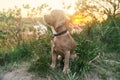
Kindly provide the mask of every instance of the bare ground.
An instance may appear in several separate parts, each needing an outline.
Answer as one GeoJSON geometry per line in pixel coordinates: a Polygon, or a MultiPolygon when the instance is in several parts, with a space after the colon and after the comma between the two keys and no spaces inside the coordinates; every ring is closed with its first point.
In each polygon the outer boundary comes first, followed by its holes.
{"type": "Polygon", "coordinates": [[[44,80],[46,79],[36,77],[36,76],[26,71],[28,70],[25,68],[18,68],[20,69],[16,69],[10,72],[7,72],[0,75],[0,80],[44,80]]]}
{"type": "MultiPolygon", "coordinates": [[[[17,65],[18,67],[17,68],[15,67],[14,66],[12,70],[9,70],[1,71],[2,69],[0,66],[0,80],[46,80],[46,78],[43,78],[37,76],[33,73],[28,72],[28,67],[29,69],[28,65],[29,67],[29,63],[25,63],[27,62],[17,65]]],[[[84,80],[120,80],[118,79],[117,79],[112,76],[105,79],[100,79],[97,74],[98,73],[94,72],[92,73],[86,74],[86,77],[85,75],[84,80]]],[[[50,75],[49,77],[47,77],[48,80],[53,80],[50,75]]]]}
{"type": "MultiPolygon", "coordinates": [[[[36,76],[36,75],[29,72],[28,71],[28,67],[26,67],[30,64],[23,63],[17,66],[19,67],[15,68],[14,66],[12,70],[8,70],[2,71],[0,73],[0,80],[46,80],[46,79],[36,76]]],[[[1,68],[0,68],[1,70],[3,69],[1,68]]]]}

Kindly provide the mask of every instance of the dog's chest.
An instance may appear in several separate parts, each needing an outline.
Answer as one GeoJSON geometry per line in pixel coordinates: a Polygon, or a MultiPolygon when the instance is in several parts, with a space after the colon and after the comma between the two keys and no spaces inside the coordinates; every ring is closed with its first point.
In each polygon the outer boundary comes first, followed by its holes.
{"type": "Polygon", "coordinates": [[[51,28],[53,34],[57,34],[57,33],[52,25],[51,28]]]}

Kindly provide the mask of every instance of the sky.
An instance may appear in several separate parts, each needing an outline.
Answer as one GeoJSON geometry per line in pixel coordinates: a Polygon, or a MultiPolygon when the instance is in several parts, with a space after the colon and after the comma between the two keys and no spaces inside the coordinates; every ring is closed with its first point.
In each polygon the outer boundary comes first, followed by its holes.
{"type": "Polygon", "coordinates": [[[71,7],[71,8],[68,13],[72,14],[74,12],[74,8],[76,0],[0,0],[0,10],[4,9],[2,8],[6,9],[10,8],[14,8],[14,6],[16,6],[22,9],[23,8],[23,4],[29,4],[31,8],[32,7],[36,7],[41,5],[42,4],[46,3],[51,7],[54,9],[62,9],[62,3],[65,2],[65,4],[69,5],[70,3],[71,7]]]}

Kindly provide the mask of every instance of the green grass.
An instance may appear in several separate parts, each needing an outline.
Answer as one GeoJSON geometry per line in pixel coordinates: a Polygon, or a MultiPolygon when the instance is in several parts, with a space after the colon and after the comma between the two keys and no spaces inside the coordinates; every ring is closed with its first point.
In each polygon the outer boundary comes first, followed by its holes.
{"type": "Polygon", "coordinates": [[[9,48],[3,49],[2,50],[0,54],[2,55],[0,56],[2,59],[0,61],[3,61],[3,63],[1,63],[1,66],[6,66],[7,65],[16,63],[24,61],[31,59],[33,55],[31,49],[32,49],[31,42],[23,42],[22,44],[18,45],[14,48],[11,48],[7,49],[9,48]]]}
{"type": "Polygon", "coordinates": [[[33,44],[33,48],[32,51],[34,55],[34,59],[31,61],[31,65],[29,71],[34,72],[36,72],[38,75],[43,76],[47,75],[48,74],[50,69],[51,56],[50,53],[51,55],[50,51],[51,53],[50,46],[50,36],[48,35],[44,35],[44,37],[40,38],[32,43],[33,44]]]}

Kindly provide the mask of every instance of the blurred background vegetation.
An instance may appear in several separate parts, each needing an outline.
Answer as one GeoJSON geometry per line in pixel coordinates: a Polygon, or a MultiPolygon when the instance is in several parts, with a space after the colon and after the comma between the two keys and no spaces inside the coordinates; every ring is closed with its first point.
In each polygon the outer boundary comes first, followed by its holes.
{"type": "MultiPolygon", "coordinates": [[[[70,63],[71,73],[69,74],[63,75],[61,69],[52,70],[49,65],[50,65],[51,61],[50,43],[51,37],[51,33],[50,29],[46,26],[47,30],[44,34],[38,32],[33,26],[34,26],[39,23],[43,25],[42,16],[42,11],[45,9],[49,11],[53,10],[48,5],[44,4],[38,7],[32,8],[32,10],[28,4],[24,5],[23,6],[24,10],[25,8],[27,12],[27,17],[22,17],[21,10],[21,9],[16,6],[12,9],[4,10],[0,11],[0,68],[7,66],[10,64],[18,63],[23,61],[30,62],[29,70],[27,71],[33,72],[38,75],[47,78],[49,77],[52,80],[97,80],[93,78],[98,78],[98,80],[119,80],[120,78],[120,25],[120,0],[101,0],[101,2],[98,1],[100,0],[78,0],[76,3],[76,9],[75,7],[76,12],[72,15],[66,15],[69,17],[71,24],[75,27],[70,27],[71,34],[77,43],[77,45],[76,52],[79,57],[79,59],[75,61],[70,61],[70,63]],[[79,19],[83,19],[76,22],[72,22],[76,19],[75,17],[76,15],[80,17],[79,19]],[[82,29],[82,31],[78,32],[72,32],[72,29],[82,29]],[[84,22],[85,25],[81,26],[84,22]],[[95,15],[99,15],[99,18],[95,15]],[[104,15],[108,17],[106,17],[102,16],[104,15]],[[87,17],[89,16],[90,18],[87,17]]],[[[68,9],[72,6],[66,6],[63,2],[64,9],[68,9]]]]}

